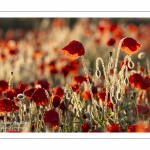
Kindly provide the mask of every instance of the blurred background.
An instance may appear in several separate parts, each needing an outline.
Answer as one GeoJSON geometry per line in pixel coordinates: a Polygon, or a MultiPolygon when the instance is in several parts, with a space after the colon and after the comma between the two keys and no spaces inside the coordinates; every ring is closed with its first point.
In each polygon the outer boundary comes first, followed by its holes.
{"type": "MultiPolygon", "coordinates": [[[[85,49],[85,56],[86,64],[89,69],[90,74],[94,76],[95,70],[95,61],[98,56],[103,58],[106,67],[108,62],[109,52],[113,50],[113,56],[115,60],[117,46],[120,40],[125,37],[131,37],[135,39],[143,45],[139,53],[132,56],[132,58],[135,63],[135,68],[139,63],[143,68],[147,67],[146,62],[150,55],[150,18],[0,18],[0,69],[1,71],[0,76],[0,80],[9,80],[10,72],[13,71],[15,76],[13,78],[14,84],[22,81],[30,83],[36,80],[49,80],[52,86],[55,86],[59,84],[64,85],[68,82],[71,82],[72,77],[78,74],[84,74],[82,69],[82,65],[80,59],[75,60],[73,61],[66,58],[62,53],[61,49],[68,44],[71,40],[76,40],[80,41],[83,45],[85,49]],[[144,52],[142,59],[137,57],[140,52],[144,52]]],[[[123,59],[125,55],[121,50],[119,58],[119,63],[120,63],[123,59]]],[[[118,65],[119,70],[119,64],[118,65]]]]}

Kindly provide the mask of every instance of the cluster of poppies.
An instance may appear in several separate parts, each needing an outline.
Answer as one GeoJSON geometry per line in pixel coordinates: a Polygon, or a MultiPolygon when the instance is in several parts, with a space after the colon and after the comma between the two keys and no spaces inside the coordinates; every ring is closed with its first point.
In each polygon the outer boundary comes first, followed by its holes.
{"type": "Polygon", "coordinates": [[[96,26],[93,26],[89,19],[81,20],[75,25],[73,30],[69,32],[64,23],[64,19],[54,19],[51,25],[52,30],[45,24],[50,24],[48,20],[44,20],[45,26],[41,24],[41,28],[39,31],[35,30],[26,33],[19,31],[17,35],[12,29],[6,33],[5,38],[0,40],[1,63],[2,73],[0,83],[0,132],[150,132],[150,126],[148,121],[150,112],[150,80],[149,59],[145,60],[145,66],[139,63],[135,64],[132,60],[135,56],[143,48],[145,54],[149,54],[147,49],[149,45],[142,40],[149,37],[143,30],[149,29],[147,25],[138,31],[138,27],[133,24],[129,24],[125,29],[131,32],[133,36],[126,36],[125,31],[118,25],[114,24],[107,20],[100,20],[96,26]],[[90,70],[90,61],[93,56],[98,58],[102,64],[102,69],[98,67],[98,63],[90,70]],[[101,54],[97,51],[101,46],[109,53],[101,54]],[[104,63],[108,60],[102,59],[104,55],[109,54],[108,67],[104,63]],[[55,35],[62,32],[59,37],[55,39],[55,35]],[[8,69],[13,70],[10,77],[8,69]],[[126,57],[120,60],[120,55],[126,57]],[[96,74],[92,73],[95,68],[96,74]],[[74,38],[66,44],[68,40],[74,38]],[[96,34],[92,31],[97,31],[96,34]]]}

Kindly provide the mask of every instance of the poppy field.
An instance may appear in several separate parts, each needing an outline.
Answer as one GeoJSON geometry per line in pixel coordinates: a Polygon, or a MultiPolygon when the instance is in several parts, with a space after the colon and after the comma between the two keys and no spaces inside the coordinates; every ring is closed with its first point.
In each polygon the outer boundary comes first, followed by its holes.
{"type": "Polygon", "coordinates": [[[29,30],[19,27],[14,28],[10,27],[4,30],[0,24],[0,132],[92,132],[150,132],[150,23],[141,21],[128,22],[124,19],[119,22],[114,19],[102,18],[80,18],[76,19],[62,18],[42,18],[38,24],[36,18],[31,18],[32,26],[29,30]]]}

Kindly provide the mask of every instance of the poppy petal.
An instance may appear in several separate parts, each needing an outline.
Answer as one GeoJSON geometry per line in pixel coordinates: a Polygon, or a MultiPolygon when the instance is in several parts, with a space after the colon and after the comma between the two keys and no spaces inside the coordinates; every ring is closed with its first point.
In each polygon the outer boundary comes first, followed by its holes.
{"type": "Polygon", "coordinates": [[[84,52],[84,48],[82,44],[83,43],[81,43],[78,41],[74,40],[72,41],[66,46],[62,49],[63,53],[69,58],[72,59],[76,59],[81,56],[84,55],[85,51],[84,52]]]}
{"type": "Polygon", "coordinates": [[[141,44],[139,43],[134,39],[130,37],[125,37],[127,38],[124,38],[120,41],[122,41],[121,48],[121,50],[128,54],[134,54],[138,52],[141,47],[141,44]]]}

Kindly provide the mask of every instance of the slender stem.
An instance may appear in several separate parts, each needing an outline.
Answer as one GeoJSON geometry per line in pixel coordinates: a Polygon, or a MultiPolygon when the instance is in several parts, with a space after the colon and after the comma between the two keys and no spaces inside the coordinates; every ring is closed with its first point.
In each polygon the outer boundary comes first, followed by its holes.
{"type": "Polygon", "coordinates": [[[121,45],[123,40],[122,39],[119,43],[119,45],[117,51],[116,61],[115,64],[113,77],[112,82],[112,92],[111,93],[113,97],[114,95],[114,87],[115,81],[117,70],[117,66],[120,52],[121,45]]]}
{"type": "MultiPolygon", "coordinates": [[[[91,97],[93,106],[95,111],[94,113],[97,117],[98,115],[96,107],[97,102],[96,101],[94,98],[92,91],[92,87],[89,79],[88,73],[87,69],[88,70],[85,64],[85,61],[83,56],[81,56],[82,63],[86,77],[88,88],[90,92],[91,97]]],[[[92,115],[92,108],[91,110],[91,117],[92,115]]]]}

